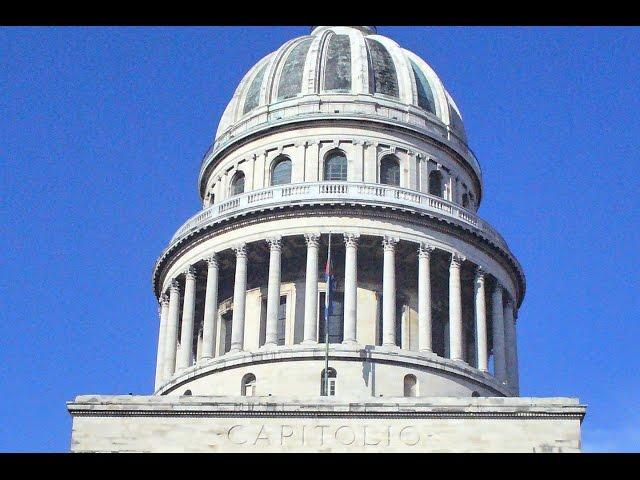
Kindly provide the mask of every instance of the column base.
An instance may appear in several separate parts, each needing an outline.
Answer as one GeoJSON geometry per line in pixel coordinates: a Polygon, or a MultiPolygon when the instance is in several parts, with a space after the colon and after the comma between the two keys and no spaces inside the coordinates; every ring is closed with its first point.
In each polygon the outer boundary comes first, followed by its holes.
{"type": "Polygon", "coordinates": [[[303,345],[314,345],[318,344],[318,341],[314,340],[304,340],[300,343],[303,345]]]}
{"type": "Polygon", "coordinates": [[[423,354],[434,354],[433,350],[431,349],[420,349],[419,352],[423,354]]]}
{"type": "Polygon", "coordinates": [[[278,347],[277,343],[269,342],[270,343],[266,343],[259,348],[261,349],[273,349],[278,347]]]}
{"type": "Polygon", "coordinates": [[[356,345],[358,342],[354,340],[343,340],[341,343],[344,345],[356,345]]]}

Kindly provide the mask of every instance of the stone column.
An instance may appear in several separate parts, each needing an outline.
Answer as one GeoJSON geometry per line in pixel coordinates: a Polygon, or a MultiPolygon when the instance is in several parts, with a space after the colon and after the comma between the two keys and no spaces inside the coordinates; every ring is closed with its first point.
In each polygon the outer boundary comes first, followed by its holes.
{"type": "Polygon", "coordinates": [[[517,379],[516,381],[518,367],[517,362],[517,343],[514,316],[514,305],[513,300],[509,297],[507,297],[504,308],[505,356],[507,382],[510,388],[517,392],[517,379]]]}
{"type": "Polygon", "coordinates": [[[181,337],[180,345],[181,349],[176,368],[179,370],[190,366],[193,349],[193,337],[194,325],[195,303],[196,275],[196,271],[193,266],[189,266],[185,276],[185,290],[183,306],[181,337]]]}
{"type": "Polygon", "coordinates": [[[383,346],[396,346],[395,330],[396,318],[396,292],[395,269],[395,249],[398,239],[390,237],[384,237],[383,240],[383,331],[383,346]]]}
{"type": "Polygon", "coordinates": [[[196,364],[200,362],[202,355],[202,342],[203,338],[202,333],[202,326],[198,326],[196,333],[197,340],[196,345],[196,351],[195,360],[196,364]]]}
{"type": "Polygon", "coordinates": [[[155,384],[156,391],[164,379],[164,351],[166,340],[166,333],[168,320],[169,306],[169,300],[167,294],[162,294],[160,300],[160,320],[158,344],[156,369],[155,384]]]}
{"type": "Polygon", "coordinates": [[[475,311],[476,348],[477,354],[477,368],[484,372],[488,372],[488,359],[487,336],[486,313],[485,286],[485,273],[481,267],[477,267],[474,283],[475,311]]]}
{"type": "Polygon", "coordinates": [[[217,319],[218,295],[218,283],[219,267],[217,257],[214,253],[207,260],[208,267],[207,272],[207,277],[203,325],[202,348],[202,359],[212,358],[214,355],[215,335],[217,319]]]}
{"type": "Polygon", "coordinates": [[[493,343],[494,365],[494,376],[501,384],[507,381],[506,373],[505,348],[503,306],[503,290],[501,285],[496,282],[492,297],[492,323],[493,343]]]}
{"type": "Polygon", "coordinates": [[[265,347],[272,347],[277,346],[278,338],[278,334],[277,330],[280,293],[281,275],[281,238],[266,239],[270,247],[270,255],[268,277],[267,308],[266,315],[266,332],[265,347]]]}
{"type": "Polygon", "coordinates": [[[314,234],[305,234],[307,249],[306,275],[305,282],[305,299],[304,334],[303,344],[312,344],[317,343],[317,335],[318,331],[317,327],[318,317],[317,307],[318,297],[318,251],[320,235],[314,234]]]}
{"type": "Polygon", "coordinates": [[[234,248],[236,256],[236,263],[234,285],[233,305],[232,328],[232,332],[230,353],[235,352],[239,352],[243,350],[245,313],[247,274],[247,263],[246,244],[234,248]]]}
{"type": "Polygon", "coordinates": [[[344,291],[344,334],[343,343],[356,343],[357,299],[357,250],[359,234],[344,234],[345,250],[345,268],[344,291]]]}
{"type": "Polygon", "coordinates": [[[163,362],[164,368],[164,381],[168,380],[174,375],[176,361],[177,337],[179,319],[180,293],[180,289],[178,281],[174,279],[171,283],[170,290],[169,307],[168,320],[166,334],[166,340],[164,350],[165,357],[163,362]]]}
{"type": "Polygon", "coordinates": [[[462,302],[461,279],[461,265],[465,258],[454,252],[451,259],[449,274],[449,329],[450,359],[455,360],[464,361],[463,353],[462,332],[462,302]]]}
{"type": "Polygon", "coordinates": [[[432,317],[431,294],[430,257],[431,253],[435,248],[425,244],[421,244],[418,250],[418,318],[419,342],[419,351],[428,353],[432,352],[432,317]]]}

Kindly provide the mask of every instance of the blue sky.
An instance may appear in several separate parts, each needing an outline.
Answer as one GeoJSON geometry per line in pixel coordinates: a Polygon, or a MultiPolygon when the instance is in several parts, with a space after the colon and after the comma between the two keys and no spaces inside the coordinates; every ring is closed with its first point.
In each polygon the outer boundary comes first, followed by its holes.
{"type": "MultiPolygon", "coordinates": [[[[150,278],[153,263],[174,232],[199,206],[196,183],[200,159],[211,143],[222,112],[243,74],[259,59],[293,37],[308,33],[308,27],[151,28],[1,28],[0,33],[1,274],[0,310],[0,451],[68,451],[72,424],[64,403],[79,394],[149,393],[153,385],[158,319],[150,278]]],[[[639,298],[640,199],[638,143],[640,136],[640,28],[381,27],[378,31],[424,58],[438,73],[462,111],[470,142],[484,170],[484,194],[480,214],[502,233],[526,270],[528,288],[518,321],[521,388],[523,396],[576,396],[589,406],[582,430],[585,451],[640,451],[639,298]]]]}

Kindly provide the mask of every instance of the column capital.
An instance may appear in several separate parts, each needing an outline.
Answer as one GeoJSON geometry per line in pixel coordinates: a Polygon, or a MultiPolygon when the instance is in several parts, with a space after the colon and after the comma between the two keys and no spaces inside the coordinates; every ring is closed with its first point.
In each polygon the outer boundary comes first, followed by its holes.
{"type": "Polygon", "coordinates": [[[466,257],[461,254],[457,252],[453,252],[452,254],[451,261],[451,267],[460,267],[462,264],[466,259],[466,257]]]}
{"type": "Polygon", "coordinates": [[[161,308],[169,305],[169,296],[165,293],[160,296],[159,303],[161,307],[161,308]]]}
{"type": "Polygon", "coordinates": [[[171,282],[170,286],[170,290],[179,293],[180,291],[180,287],[179,283],[177,279],[173,279],[171,282]]]}
{"type": "Polygon", "coordinates": [[[192,265],[190,265],[185,271],[185,278],[188,280],[195,280],[196,276],[196,272],[197,274],[195,267],[192,265]]]}
{"type": "Polygon", "coordinates": [[[480,266],[476,266],[475,271],[475,280],[478,282],[484,282],[485,278],[486,272],[484,268],[480,266]]]}
{"type": "Polygon", "coordinates": [[[208,267],[213,267],[218,268],[218,257],[216,253],[214,253],[205,259],[208,265],[208,267]]]}
{"type": "Polygon", "coordinates": [[[421,258],[429,258],[431,253],[435,250],[435,247],[429,244],[425,243],[420,243],[419,245],[418,252],[418,256],[421,258]]]}
{"type": "Polygon", "coordinates": [[[246,249],[246,244],[240,244],[233,247],[232,248],[235,253],[237,258],[246,258],[247,254],[246,249]]]}
{"type": "Polygon", "coordinates": [[[389,251],[394,251],[395,249],[396,244],[399,242],[399,238],[395,237],[388,236],[384,236],[382,241],[383,249],[386,251],[391,250],[389,251]]]}
{"type": "Polygon", "coordinates": [[[280,251],[282,247],[281,238],[282,237],[272,237],[266,239],[267,243],[269,244],[270,250],[274,251],[272,250],[280,251]]]}
{"type": "Polygon", "coordinates": [[[308,247],[318,247],[320,238],[320,234],[314,233],[310,233],[308,234],[304,234],[304,236],[306,243],[308,247]]]}
{"type": "Polygon", "coordinates": [[[512,311],[515,304],[514,300],[512,299],[510,295],[508,295],[508,294],[504,296],[504,307],[507,308],[512,308],[512,311]]]}
{"type": "Polygon", "coordinates": [[[359,236],[361,236],[357,233],[345,233],[344,235],[343,233],[344,242],[347,247],[356,247],[358,246],[359,236]]]}

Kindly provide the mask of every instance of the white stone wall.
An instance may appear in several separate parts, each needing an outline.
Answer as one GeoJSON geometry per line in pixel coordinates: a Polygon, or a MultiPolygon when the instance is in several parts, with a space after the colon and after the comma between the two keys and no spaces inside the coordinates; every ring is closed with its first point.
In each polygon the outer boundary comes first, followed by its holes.
{"type": "Polygon", "coordinates": [[[249,399],[233,397],[98,397],[82,396],[67,405],[74,419],[71,446],[72,452],[308,452],[580,452],[580,426],[585,409],[576,399],[562,398],[541,399],[527,398],[423,399],[418,403],[400,399],[388,399],[363,403],[322,399],[265,397],[249,399]]]}

